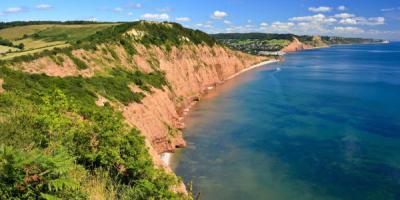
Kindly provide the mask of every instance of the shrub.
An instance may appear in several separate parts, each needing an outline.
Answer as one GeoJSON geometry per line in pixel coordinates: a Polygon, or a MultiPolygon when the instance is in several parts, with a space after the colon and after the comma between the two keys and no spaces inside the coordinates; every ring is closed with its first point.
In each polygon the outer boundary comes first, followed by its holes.
{"type": "Polygon", "coordinates": [[[17,150],[9,146],[1,145],[0,148],[0,196],[4,199],[85,199],[86,196],[80,187],[80,182],[71,175],[77,166],[73,163],[74,159],[63,150],[61,149],[48,153],[35,149],[28,151],[17,150]]]}
{"type": "Polygon", "coordinates": [[[77,67],[80,70],[87,69],[88,67],[86,63],[80,59],[76,57],[72,54],[73,53],[69,51],[67,52],[66,53],[66,54],[73,62],[77,67]]]}
{"type": "Polygon", "coordinates": [[[124,123],[121,113],[114,111],[110,106],[98,107],[93,104],[89,106],[77,103],[57,88],[53,89],[49,86],[28,88],[36,91],[29,94],[24,94],[15,88],[8,87],[8,93],[0,95],[0,113],[4,114],[0,123],[0,134],[2,147],[0,149],[0,195],[5,198],[18,199],[86,199],[89,195],[84,188],[86,174],[96,176],[98,170],[104,171],[108,180],[104,189],[110,188],[118,194],[118,199],[182,199],[186,197],[173,193],[169,187],[178,183],[176,177],[167,174],[163,171],[154,167],[145,145],[144,140],[137,130],[124,123]],[[8,131],[12,131],[13,138],[6,135],[8,131]],[[20,141],[14,141],[16,137],[20,141]]]}

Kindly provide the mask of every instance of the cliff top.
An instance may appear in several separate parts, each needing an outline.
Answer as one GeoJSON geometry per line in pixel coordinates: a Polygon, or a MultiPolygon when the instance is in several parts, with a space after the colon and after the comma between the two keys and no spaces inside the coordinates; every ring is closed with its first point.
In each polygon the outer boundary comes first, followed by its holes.
{"type": "Polygon", "coordinates": [[[119,43],[123,44],[129,42],[137,43],[145,45],[152,45],[163,46],[169,50],[172,46],[178,46],[184,44],[199,44],[214,45],[217,41],[202,31],[185,28],[179,24],[167,22],[135,21],[137,22],[117,23],[109,23],[57,22],[16,22],[5,24],[0,24],[0,60],[8,60],[24,56],[30,56],[39,57],[42,52],[68,48],[73,49],[77,49],[81,48],[88,49],[95,49],[97,45],[105,43],[119,43]]]}

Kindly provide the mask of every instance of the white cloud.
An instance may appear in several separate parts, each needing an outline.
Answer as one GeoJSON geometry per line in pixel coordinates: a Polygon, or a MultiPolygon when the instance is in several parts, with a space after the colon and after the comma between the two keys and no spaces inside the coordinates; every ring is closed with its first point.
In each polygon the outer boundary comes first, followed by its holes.
{"type": "Polygon", "coordinates": [[[319,13],[321,14],[318,14],[310,16],[303,16],[290,18],[289,21],[307,22],[320,23],[333,23],[337,21],[336,19],[331,17],[327,17],[323,14],[319,13]]]}
{"type": "Polygon", "coordinates": [[[317,15],[309,16],[305,16],[295,17],[288,19],[291,21],[309,21],[322,20],[326,18],[325,15],[321,14],[315,14],[317,15]]]}
{"type": "Polygon", "coordinates": [[[342,5],[338,7],[337,10],[342,11],[344,11],[348,9],[343,5],[342,5]]]}
{"type": "Polygon", "coordinates": [[[341,19],[339,23],[341,24],[356,25],[357,24],[357,20],[350,18],[344,18],[346,19],[341,19]]]}
{"type": "Polygon", "coordinates": [[[345,13],[341,13],[339,14],[335,14],[334,17],[339,18],[344,18],[342,19],[354,17],[356,16],[353,14],[345,13]]]}
{"type": "Polygon", "coordinates": [[[42,9],[43,10],[52,8],[52,6],[48,4],[38,4],[40,5],[36,5],[37,10],[38,9],[42,9]]]}
{"type": "Polygon", "coordinates": [[[145,13],[147,14],[144,14],[140,17],[145,19],[160,20],[167,20],[171,17],[166,13],[156,14],[149,13],[145,13]]]}
{"type": "Polygon", "coordinates": [[[115,7],[117,8],[113,8],[112,11],[115,12],[121,12],[124,10],[120,7],[115,7]]]}
{"type": "Polygon", "coordinates": [[[142,6],[142,4],[138,3],[133,3],[129,5],[129,7],[134,8],[141,8],[142,6]]]}
{"type": "Polygon", "coordinates": [[[7,8],[4,12],[5,13],[19,13],[24,11],[24,9],[20,7],[9,7],[11,8],[7,8]]]}
{"type": "Polygon", "coordinates": [[[366,32],[362,29],[357,27],[334,27],[333,31],[340,34],[360,34],[366,32]]]}
{"type": "Polygon", "coordinates": [[[228,20],[224,20],[223,23],[226,24],[232,24],[232,22],[228,20]]]}
{"type": "Polygon", "coordinates": [[[400,10],[400,7],[394,8],[396,7],[391,7],[393,8],[384,8],[380,10],[383,12],[388,12],[398,10],[400,10]]]}
{"type": "Polygon", "coordinates": [[[223,11],[216,10],[216,12],[215,10],[211,17],[214,19],[221,19],[229,15],[225,12],[223,11]]]}
{"type": "Polygon", "coordinates": [[[328,12],[332,10],[332,8],[330,7],[325,6],[322,6],[318,7],[312,7],[308,8],[309,11],[314,12],[328,12]]]}
{"type": "Polygon", "coordinates": [[[172,8],[168,7],[163,7],[165,8],[159,8],[158,11],[161,12],[167,13],[172,11],[172,8]]]}
{"type": "Polygon", "coordinates": [[[196,26],[201,27],[205,26],[203,25],[205,24],[199,23],[197,24],[196,25],[196,26]]]}
{"type": "Polygon", "coordinates": [[[252,23],[252,20],[248,19],[247,22],[248,23],[252,23]]]}
{"type": "Polygon", "coordinates": [[[341,24],[349,24],[353,25],[357,24],[362,25],[372,25],[370,26],[377,25],[381,25],[385,23],[385,18],[383,17],[373,17],[369,18],[361,17],[357,17],[353,14],[345,13],[342,13],[334,15],[335,18],[340,18],[342,19],[338,22],[341,24]]]}
{"type": "Polygon", "coordinates": [[[269,23],[264,22],[260,23],[261,28],[262,27],[265,27],[269,25],[267,24],[269,23]]]}
{"type": "Polygon", "coordinates": [[[177,16],[176,21],[181,22],[190,22],[191,20],[191,18],[187,17],[178,17],[177,16]]]}
{"type": "Polygon", "coordinates": [[[385,23],[385,18],[383,17],[372,17],[374,18],[369,18],[368,20],[371,26],[372,25],[381,25],[385,23]]]}
{"type": "Polygon", "coordinates": [[[385,18],[383,17],[376,17],[366,18],[362,17],[358,17],[353,19],[357,20],[357,24],[366,25],[374,26],[375,25],[383,25],[385,22],[385,18]]]}
{"type": "Polygon", "coordinates": [[[291,22],[282,22],[276,21],[278,22],[273,22],[271,26],[273,28],[281,30],[284,29],[289,29],[289,28],[294,26],[295,24],[291,22]]]}
{"type": "Polygon", "coordinates": [[[133,14],[133,12],[129,12],[128,15],[128,16],[132,16],[133,14]]]}

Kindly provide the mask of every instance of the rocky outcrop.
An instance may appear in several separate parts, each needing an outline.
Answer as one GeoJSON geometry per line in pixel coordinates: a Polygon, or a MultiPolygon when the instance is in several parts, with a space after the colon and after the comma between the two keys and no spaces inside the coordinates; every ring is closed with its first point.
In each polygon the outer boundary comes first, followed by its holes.
{"type": "Polygon", "coordinates": [[[313,48],[312,46],[305,44],[301,42],[295,37],[294,37],[292,42],[287,46],[282,49],[281,51],[286,52],[292,52],[304,50],[313,48]]]}

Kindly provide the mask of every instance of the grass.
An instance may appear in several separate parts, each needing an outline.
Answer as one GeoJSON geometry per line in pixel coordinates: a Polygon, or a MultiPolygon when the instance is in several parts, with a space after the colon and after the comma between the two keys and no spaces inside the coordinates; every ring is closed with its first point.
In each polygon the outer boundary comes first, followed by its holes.
{"type": "Polygon", "coordinates": [[[6,53],[5,55],[0,55],[0,59],[10,59],[15,57],[37,53],[46,50],[51,50],[57,47],[60,48],[66,47],[75,42],[83,39],[95,33],[116,24],[82,24],[68,25],[52,24],[32,25],[20,26],[2,29],[0,31],[0,37],[10,40],[15,45],[24,44],[25,48],[21,50],[14,48],[0,46],[0,53],[6,53]],[[13,52],[11,53],[7,53],[10,48],[13,52]]]}
{"type": "Polygon", "coordinates": [[[288,43],[289,45],[291,41],[282,39],[274,39],[270,40],[266,40],[262,41],[265,43],[263,44],[270,45],[274,45],[283,46],[283,47],[288,45],[288,43]]]}
{"type": "Polygon", "coordinates": [[[46,24],[44,25],[35,25],[19,26],[10,28],[2,29],[0,31],[0,37],[13,41],[23,38],[24,35],[30,35],[39,31],[52,27],[56,25],[46,24]]]}
{"type": "Polygon", "coordinates": [[[34,35],[32,36],[36,39],[41,39],[46,41],[47,42],[62,41],[71,42],[75,41],[80,40],[106,28],[107,28],[116,24],[92,24],[90,25],[55,25],[44,30],[38,32],[34,35]]]}
{"type": "Polygon", "coordinates": [[[20,56],[28,55],[37,53],[41,52],[45,50],[51,50],[55,48],[62,48],[70,46],[69,44],[58,44],[60,45],[48,46],[44,47],[30,50],[24,51],[18,51],[6,54],[7,55],[1,56],[0,55],[0,60],[6,60],[14,58],[20,56]]]}
{"type": "Polygon", "coordinates": [[[0,45],[0,53],[4,53],[10,51],[8,50],[15,51],[19,50],[19,49],[12,47],[11,47],[0,45]]]}
{"type": "Polygon", "coordinates": [[[27,38],[25,39],[12,42],[16,45],[22,43],[25,45],[25,50],[30,50],[37,49],[45,47],[58,45],[63,44],[65,44],[65,42],[57,41],[50,42],[42,40],[36,40],[31,38],[27,38]]]}

